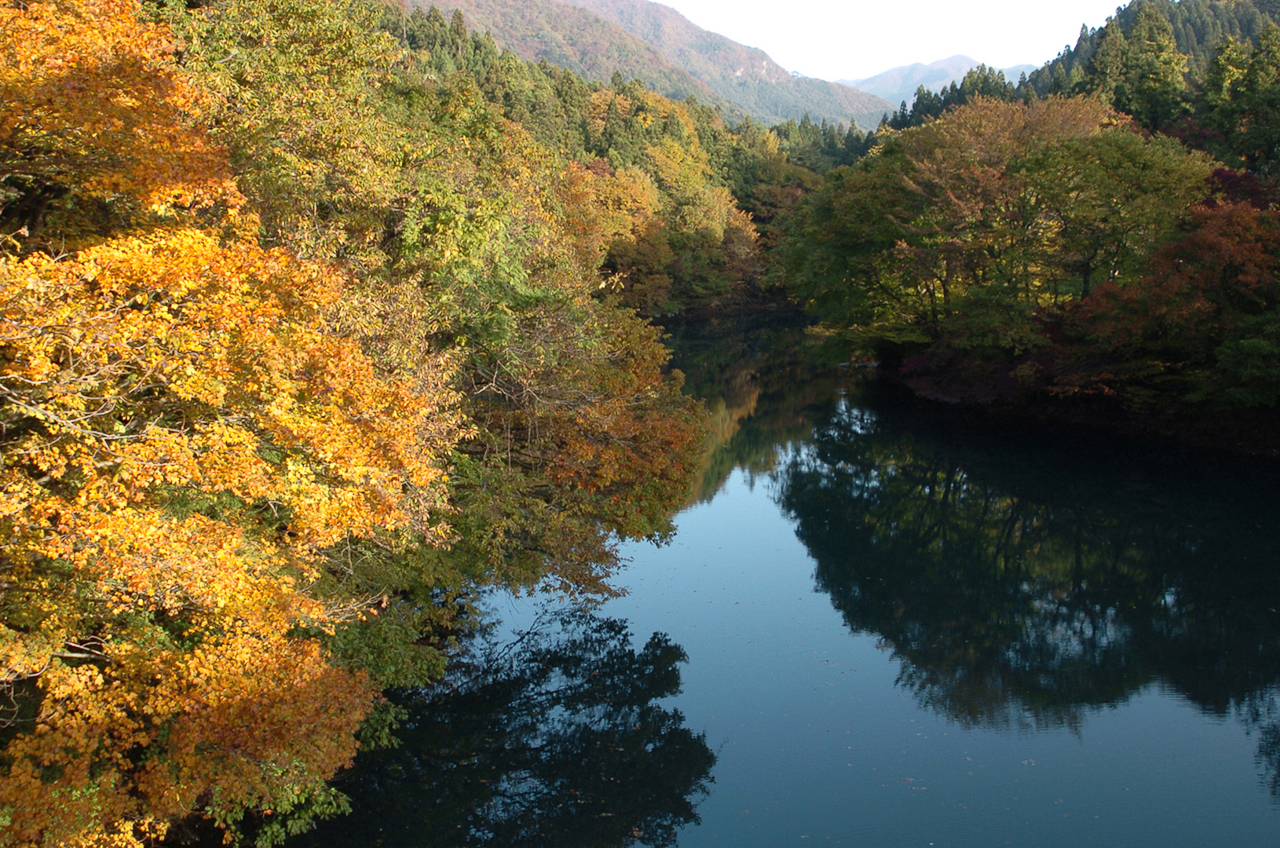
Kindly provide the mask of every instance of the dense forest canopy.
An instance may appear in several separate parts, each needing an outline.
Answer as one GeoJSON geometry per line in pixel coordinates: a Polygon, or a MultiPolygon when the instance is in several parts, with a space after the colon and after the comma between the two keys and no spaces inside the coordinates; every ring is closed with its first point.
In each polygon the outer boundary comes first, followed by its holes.
{"type": "Polygon", "coordinates": [[[789,288],[845,335],[853,348],[884,363],[925,396],[985,403],[1072,402],[1126,416],[1232,420],[1258,433],[1280,394],[1275,178],[1280,132],[1275,116],[1280,89],[1280,32],[1266,3],[1138,0],[1042,69],[1015,84],[984,66],[935,95],[924,91],[890,117],[870,140],[871,154],[829,172],[826,183],[788,221],[783,264],[789,288]]]}
{"type": "Polygon", "coordinates": [[[733,285],[754,274],[757,263],[756,236],[749,218],[737,207],[730,187],[744,179],[739,160],[774,155],[762,140],[730,132],[719,112],[695,102],[677,103],[649,91],[638,80],[624,81],[619,73],[610,86],[589,82],[552,64],[525,62],[510,52],[499,52],[491,37],[470,32],[458,11],[448,22],[434,6],[425,14],[418,9],[406,18],[388,11],[383,27],[420,55],[430,71],[444,79],[464,80],[542,143],[574,161],[581,181],[592,190],[602,214],[599,241],[605,252],[605,266],[624,303],[650,313],[674,312],[691,302],[728,294],[733,285]]]}
{"type": "MultiPolygon", "coordinates": [[[[545,584],[570,592],[605,591],[618,539],[662,536],[686,493],[704,416],[662,369],[667,356],[654,331],[617,303],[605,257],[646,236],[679,257],[746,221],[712,180],[689,115],[651,94],[636,98],[670,129],[638,140],[630,160],[593,168],[503,117],[472,84],[434,74],[429,53],[402,48],[383,28],[385,7],[356,0],[236,0],[204,6],[140,6],[130,0],[55,0],[0,8],[0,220],[3,230],[0,372],[4,549],[0,625],[5,695],[0,803],[5,845],[140,844],[194,813],[234,833],[248,814],[265,845],[345,805],[327,781],[361,745],[383,743],[398,712],[378,693],[437,677],[481,587],[545,584]]],[[[593,89],[603,118],[633,109],[628,95],[593,89]]]]}

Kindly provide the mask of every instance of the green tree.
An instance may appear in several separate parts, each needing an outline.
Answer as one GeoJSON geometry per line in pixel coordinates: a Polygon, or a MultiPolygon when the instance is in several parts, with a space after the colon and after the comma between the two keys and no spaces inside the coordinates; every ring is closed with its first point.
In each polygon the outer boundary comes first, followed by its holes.
{"type": "Polygon", "coordinates": [[[1171,126],[1185,111],[1187,60],[1178,50],[1171,23],[1150,4],[1144,4],[1126,33],[1117,21],[1112,21],[1104,30],[1083,89],[1100,95],[1116,109],[1130,115],[1147,129],[1159,129],[1171,126]]]}
{"type": "Polygon", "coordinates": [[[859,344],[886,354],[886,346],[965,352],[961,358],[973,362],[1022,354],[1045,345],[1043,312],[1088,295],[1102,280],[1135,281],[1143,261],[1169,236],[1193,203],[1205,196],[1212,161],[1168,139],[1141,137],[1095,98],[1049,99],[1028,104],[979,99],[927,124],[890,135],[878,152],[853,168],[832,173],[825,188],[803,207],[784,242],[791,290],[859,344]]]}
{"type": "Polygon", "coordinates": [[[904,129],[922,124],[939,117],[949,109],[964,105],[979,98],[1012,101],[1018,98],[1017,88],[1007,81],[1002,71],[982,64],[968,71],[958,84],[954,81],[936,94],[923,86],[919,87],[909,110],[905,104],[896,112],[884,121],[891,129],[904,129]]]}
{"type": "Polygon", "coordinates": [[[1277,116],[1280,105],[1280,28],[1271,23],[1260,35],[1256,46],[1247,51],[1235,42],[1228,42],[1215,58],[1205,81],[1201,103],[1202,121],[1220,136],[1218,151],[1236,159],[1255,172],[1273,177],[1280,162],[1280,120],[1277,116]]]}
{"type": "Polygon", "coordinates": [[[1191,206],[1207,195],[1206,181],[1214,165],[1204,154],[1189,153],[1179,142],[1165,137],[1145,138],[1121,126],[1087,137],[1059,141],[1031,154],[1023,166],[1029,190],[1038,196],[1043,220],[1055,229],[1046,265],[1056,266],[1055,283],[1061,295],[1087,298],[1097,284],[1133,281],[1154,248],[1170,235],[1191,206]]]}

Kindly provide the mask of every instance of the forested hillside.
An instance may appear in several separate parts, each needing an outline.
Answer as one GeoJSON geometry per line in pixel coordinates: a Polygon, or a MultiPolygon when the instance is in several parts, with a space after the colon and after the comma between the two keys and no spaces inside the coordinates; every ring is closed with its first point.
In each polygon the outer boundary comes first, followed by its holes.
{"type": "Polygon", "coordinates": [[[672,8],[649,0],[558,0],[573,6],[588,9],[616,23],[654,48],[733,105],[765,124],[802,119],[807,113],[813,120],[856,124],[864,130],[875,129],[883,115],[893,107],[890,102],[847,85],[792,75],[774,61],[762,50],[741,45],[721,35],[701,29],[672,8]]]}
{"type": "Polygon", "coordinates": [[[824,171],[864,154],[874,139],[855,128],[804,119],[768,130],[749,121],[730,128],[718,111],[696,102],[676,103],[649,92],[638,80],[624,82],[619,73],[609,86],[589,82],[554,65],[524,61],[509,51],[499,52],[492,39],[467,28],[465,17],[456,10],[448,21],[434,8],[405,16],[389,11],[382,28],[422,54],[436,76],[474,88],[543,143],[562,151],[609,187],[610,230],[606,234],[604,267],[621,302],[649,315],[668,315],[694,308],[737,304],[777,293],[778,276],[770,270],[780,222],[805,192],[820,182],[813,169],[824,171]]]}
{"type": "Polygon", "coordinates": [[[871,155],[835,172],[790,222],[785,265],[792,290],[845,334],[851,346],[879,359],[917,391],[930,397],[1000,405],[1049,404],[1091,420],[1131,421],[1176,435],[1270,451],[1280,377],[1280,225],[1275,184],[1280,146],[1280,30],[1255,4],[1145,1],[1131,6],[1080,43],[1093,51],[1086,62],[1081,47],[1018,86],[982,67],[937,95],[922,93],[911,108],[894,113],[871,155]],[[1036,81],[1050,77],[1054,93],[1040,98],[1036,81]]]}
{"type": "Polygon", "coordinates": [[[767,125],[809,114],[815,121],[853,122],[872,130],[892,104],[844,85],[792,76],[762,52],[698,28],[669,7],[643,0],[568,0],[449,0],[438,4],[445,13],[459,8],[476,29],[491,33],[497,44],[529,60],[545,60],[576,71],[591,80],[606,81],[617,71],[627,78],[638,77],[657,92],[681,99],[689,93],[667,69],[670,62],[696,80],[712,95],[696,95],[710,104],[724,103],[728,118],[747,115],[767,125]],[[663,59],[652,63],[654,51],[663,59]]]}
{"type": "MultiPolygon", "coordinates": [[[[234,835],[247,826],[267,845],[345,807],[327,781],[363,746],[385,744],[398,716],[379,693],[439,677],[458,637],[476,625],[471,606],[484,587],[544,586],[574,593],[604,592],[619,539],[662,537],[688,492],[705,416],[662,369],[667,356],[654,331],[614,299],[605,256],[647,233],[651,216],[735,214],[700,178],[708,166],[680,136],[687,116],[650,93],[636,98],[674,123],[639,154],[663,186],[637,168],[583,165],[504,117],[463,78],[442,81],[426,51],[404,49],[386,32],[385,6],[360,0],[228,0],[205,6],[143,6],[131,0],[53,0],[0,7],[0,506],[0,680],[6,704],[0,715],[0,842],[4,845],[149,845],[175,822],[200,817],[234,835]]],[[[596,89],[603,115],[625,94],[596,89]]]]}
{"type": "Polygon", "coordinates": [[[1147,7],[1169,23],[1178,52],[1188,57],[1188,70],[1201,75],[1206,71],[1213,56],[1224,40],[1253,41],[1260,35],[1268,22],[1276,22],[1280,7],[1274,0],[1139,0],[1123,7],[1102,27],[1082,27],[1075,46],[1064,51],[1054,60],[1029,75],[1029,82],[1040,95],[1066,92],[1079,85],[1088,74],[1102,41],[1118,32],[1127,35],[1132,31],[1143,8],[1147,7]]]}
{"type": "MultiPolygon", "coordinates": [[[[666,97],[681,100],[693,95],[709,105],[722,105],[732,116],[739,116],[728,102],[720,100],[709,88],[651,46],[612,23],[588,11],[550,0],[452,0],[438,4],[448,19],[454,10],[461,10],[470,26],[479,32],[490,34],[500,49],[509,49],[521,58],[535,62],[543,60],[593,81],[609,81],[615,72],[627,79],[640,79],[654,91],[666,97]]],[[[418,4],[407,4],[407,13],[418,7],[425,11],[432,5],[429,1],[418,4]]]]}

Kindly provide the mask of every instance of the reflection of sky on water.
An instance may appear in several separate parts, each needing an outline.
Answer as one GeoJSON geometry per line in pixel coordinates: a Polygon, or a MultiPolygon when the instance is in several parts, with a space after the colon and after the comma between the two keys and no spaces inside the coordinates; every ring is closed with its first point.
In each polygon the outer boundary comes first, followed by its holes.
{"type": "MultiPolygon", "coordinates": [[[[607,604],[609,614],[627,617],[636,632],[667,631],[690,655],[682,694],[670,700],[719,752],[712,795],[698,808],[704,824],[684,831],[680,845],[1001,845],[1272,845],[1280,834],[1280,816],[1258,781],[1257,742],[1240,722],[1209,715],[1160,682],[1145,685],[1122,702],[1081,709],[1073,722],[1038,732],[1035,717],[1011,705],[1002,731],[965,728],[921,703],[901,686],[907,668],[873,633],[851,634],[825,594],[814,591],[814,564],[795,536],[795,524],[778,513],[766,485],[751,487],[744,475],[736,473],[713,503],[692,508],[679,518],[680,533],[668,549],[633,548],[633,564],[623,578],[630,595],[607,604]]],[[[1061,653],[1084,652],[1069,629],[1052,631],[1061,653]]],[[[1124,638],[1111,615],[1094,643],[1124,638]]]]}
{"type": "MultiPolygon", "coordinates": [[[[715,751],[714,784],[678,840],[684,848],[775,846],[1271,846],[1280,833],[1280,524],[1275,469],[1088,438],[1064,438],[974,424],[960,416],[850,389],[796,350],[795,335],[751,333],[695,348],[680,365],[718,413],[718,448],[708,453],[695,502],[677,518],[678,533],[667,546],[628,545],[632,563],[616,581],[628,591],[596,612],[626,621],[637,645],[662,632],[686,653],[679,692],[655,701],[715,751]]],[[[540,599],[490,598],[502,635],[527,627],[537,615],[540,599]]]]}

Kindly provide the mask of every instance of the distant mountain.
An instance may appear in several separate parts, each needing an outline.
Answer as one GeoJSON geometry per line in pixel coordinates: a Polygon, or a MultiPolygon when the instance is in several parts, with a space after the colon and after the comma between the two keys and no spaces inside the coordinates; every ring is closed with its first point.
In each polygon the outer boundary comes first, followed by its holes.
{"type": "MultiPolygon", "coordinates": [[[[896,105],[904,101],[910,105],[920,85],[935,92],[952,82],[961,80],[967,72],[981,63],[965,55],[957,55],[928,64],[918,63],[893,68],[871,77],[857,80],[843,80],[839,82],[882,97],[896,105]]],[[[1009,81],[1016,83],[1021,73],[1029,73],[1036,69],[1036,65],[1019,65],[1003,70],[1009,81]]]]}
{"type": "Polygon", "coordinates": [[[454,9],[460,9],[469,28],[478,32],[490,32],[499,47],[509,49],[525,60],[543,60],[572,71],[589,80],[609,81],[616,70],[626,79],[639,78],[659,94],[682,101],[691,95],[706,103],[730,105],[716,96],[708,87],[665,58],[655,49],[616,25],[590,12],[550,0],[434,0],[414,0],[414,4],[426,9],[435,4],[447,18],[454,9]]]}
{"type": "Polygon", "coordinates": [[[589,10],[618,25],[657,49],[660,53],[728,101],[769,124],[792,118],[799,120],[807,112],[814,121],[848,122],[851,116],[862,129],[873,129],[885,113],[897,105],[846,85],[794,75],[777,64],[763,51],[736,42],[698,27],[674,9],[648,0],[559,0],[568,5],[589,10]]]}
{"type": "MultiPolygon", "coordinates": [[[[659,93],[681,99],[693,93],[702,102],[725,105],[730,116],[748,115],[769,125],[808,114],[814,121],[847,122],[852,118],[863,129],[874,128],[883,116],[897,105],[837,83],[793,76],[762,52],[699,28],[668,7],[643,0],[436,0],[435,4],[446,14],[460,8],[470,28],[490,32],[495,41],[523,58],[550,62],[595,80],[608,81],[616,70],[625,78],[639,78],[659,93]]],[[[426,7],[432,0],[417,0],[426,7]]]]}

